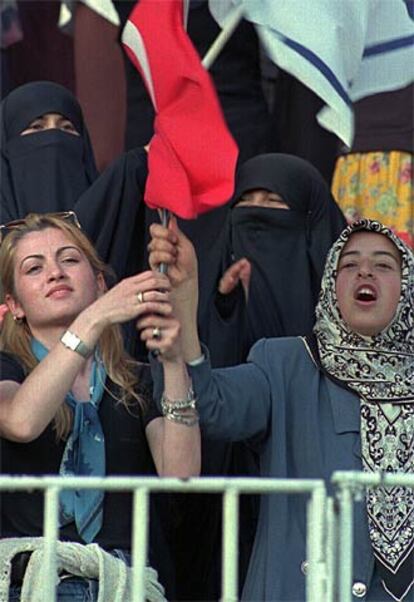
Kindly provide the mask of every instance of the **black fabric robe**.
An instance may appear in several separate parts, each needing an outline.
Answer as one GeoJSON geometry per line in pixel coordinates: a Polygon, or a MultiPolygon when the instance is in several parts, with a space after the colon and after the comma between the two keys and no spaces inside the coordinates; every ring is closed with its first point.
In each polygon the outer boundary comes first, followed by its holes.
{"type": "Polygon", "coordinates": [[[311,331],[314,321],[314,310],[317,300],[327,251],[346,225],[345,218],[333,198],[325,181],[316,169],[308,162],[295,156],[282,154],[265,154],[250,159],[238,170],[234,199],[227,226],[226,245],[223,255],[222,272],[234,262],[245,256],[253,265],[247,306],[240,286],[231,294],[226,297],[215,292],[214,301],[208,305],[209,313],[204,316],[203,338],[208,344],[214,366],[234,365],[245,360],[248,352],[253,343],[264,337],[304,335],[311,331]],[[289,210],[256,206],[237,206],[237,202],[245,192],[255,189],[264,189],[278,194],[288,206],[289,210]],[[223,335],[229,343],[226,348],[223,344],[223,335]]]}

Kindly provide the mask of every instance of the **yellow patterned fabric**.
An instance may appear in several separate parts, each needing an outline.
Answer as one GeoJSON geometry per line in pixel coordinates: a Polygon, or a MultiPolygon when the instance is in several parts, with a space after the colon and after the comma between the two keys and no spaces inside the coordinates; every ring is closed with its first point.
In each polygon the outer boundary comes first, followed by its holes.
{"type": "Polygon", "coordinates": [[[379,221],[393,230],[407,244],[414,248],[414,209],[413,186],[413,154],[406,152],[384,152],[352,153],[343,156],[338,159],[336,164],[332,187],[332,192],[338,204],[344,213],[349,223],[362,218],[366,218],[379,221]]]}

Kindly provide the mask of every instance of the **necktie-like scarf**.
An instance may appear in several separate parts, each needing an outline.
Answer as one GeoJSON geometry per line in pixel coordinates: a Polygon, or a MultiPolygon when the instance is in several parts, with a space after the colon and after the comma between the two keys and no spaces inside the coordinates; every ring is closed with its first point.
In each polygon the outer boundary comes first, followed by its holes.
{"type": "MultiPolygon", "coordinates": [[[[90,379],[90,399],[81,401],[76,399],[70,391],[66,394],[65,401],[73,411],[73,425],[72,430],[67,440],[60,466],[59,475],[64,476],[105,476],[105,445],[104,436],[98,412],[100,403],[103,395],[106,372],[97,355],[93,361],[90,379]]],[[[104,492],[100,490],[65,490],[60,493],[59,515],[61,527],[74,521],[79,534],[86,543],[90,543],[101,529],[103,517],[103,506],[104,492]]],[[[32,338],[31,345],[32,350],[39,363],[48,353],[48,349],[36,339],[32,338]]]]}

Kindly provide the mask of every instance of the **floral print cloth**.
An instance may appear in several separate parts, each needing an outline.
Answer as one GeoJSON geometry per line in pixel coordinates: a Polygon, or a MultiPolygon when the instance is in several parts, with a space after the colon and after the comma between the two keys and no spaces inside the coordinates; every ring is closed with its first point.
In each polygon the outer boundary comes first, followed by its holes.
{"type": "Polygon", "coordinates": [[[405,242],[414,249],[414,202],[412,180],[413,182],[413,154],[406,152],[384,152],[352,153],[342,156],[337,160],[332,187],[332,192],[338,204],[344,213],[349,223],[364,218],[376,220],[389,227],[405,242]]]}
{"type": "MultiPolygon", "coordinates": [[[[399,473],[414,473],[414,253],[386,227],[376,221],[362,220],[352,224],[341,235],[328,253],[316,316],[315,332],[322,366],[333,377],[358,394],[361,401],[361,447],[363,468],[366,472],[399,473]],[[386,236],[394,243],[401,255],[401,295],[394,317],[388,326],[374,336],[364,336],[352,331],[340,315],[336,293],[336,278],[339,258],[351,234],[358,231],[367,231],[386,236]]],[[[366,497],[369,532],[374,554],[376,558],[384,589],[397,601],[404,600],[414,585],[414,491],[408,487],[392,487],[382,486],[375,489],[368,488],[366,497]]]]}

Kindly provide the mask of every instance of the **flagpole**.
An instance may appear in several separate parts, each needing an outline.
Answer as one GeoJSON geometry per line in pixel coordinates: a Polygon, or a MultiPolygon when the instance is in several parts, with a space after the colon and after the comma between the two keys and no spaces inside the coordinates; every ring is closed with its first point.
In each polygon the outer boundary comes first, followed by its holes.
{"type": "MultiPolygon", "coordinates": [[[[168,223],[171,216],[172,215],[170,211],[165,208],[161,208],[160,214],[161,223],[163,227],[168,227],[168,223]]],[[[163,274],[167,274],[168,270],[168,266],[165,262],[159,264],[159,272],[163,274]]]]}
{"type": "Polygon", "coordinates": [[[209,49],[202,60],[202,64],[208,71],[226,44],[243,17],[243,9],[242,5],[238,5],[234,10],[227,18],[222,30],[209,49]]]}
{"type": "MultiPolygon", "coordinates": [[[[160,218],[162,226],[167,227],[168,227],[168,223],[170,218],[172,214],[169,210],[165,208],[161,208],[160,212],[160,218]]],[[[163,262],[159,264],[158,271],[162,274],[167,274],[168,272],[168,266],[169,265],[164,262],[163,262]]],[[[161,352],[158,348],[157,348],[152,351],[154,358],[155,357],[159,356],[161,352]]]]}

